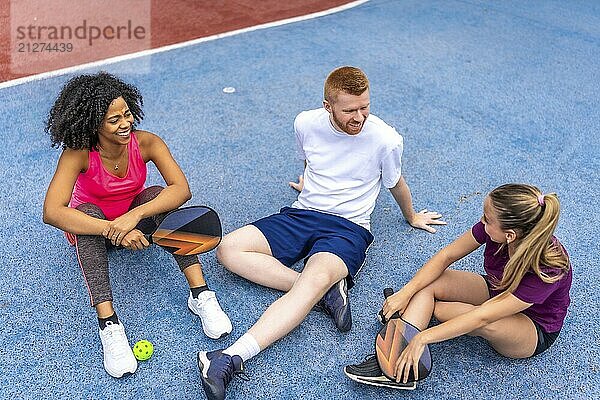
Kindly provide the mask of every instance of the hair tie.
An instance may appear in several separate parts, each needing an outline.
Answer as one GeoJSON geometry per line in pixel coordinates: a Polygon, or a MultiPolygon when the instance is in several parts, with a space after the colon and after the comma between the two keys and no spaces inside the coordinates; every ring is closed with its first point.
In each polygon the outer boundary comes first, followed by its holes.
{"type": "Polygon", "coordinates": [[[540,206],[544,206],[545,204],[544,197],[545,195],[543,194],[541,194],[537,196],[537,200],[540,206]]]}

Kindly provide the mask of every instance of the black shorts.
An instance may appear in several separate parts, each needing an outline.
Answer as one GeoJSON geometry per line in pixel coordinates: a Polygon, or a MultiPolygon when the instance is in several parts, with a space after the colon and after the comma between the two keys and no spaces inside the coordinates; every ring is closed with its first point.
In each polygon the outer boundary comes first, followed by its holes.
{"type": "MultiPolygon", "coordinates": [[[[542,353],[550,347],[555,341],[559,335],[560,331],[549,333],[544,331],[540,324],[528,317],[533,323],[535,327],[537,335],[537,343],[536,348],[534,352],[531,357],[535,356],[542,353]]],[[[493,289],[488,279],[487,275],[481,274],[485,281],[488,287],[488,291],[490,295],[490,298],[496,295],[493,291],[493,289]]]]}
{"type": "Polygon", "coordinates": [[[544,331],[540,325],[536,322],[532,320],[537,332],[537,345],[535,351],[532,356],[532,357],[537,355],[543,352],[549,348],[555,341],[559,335],[560,331],[556,332],[548,333],[544,331]]]}

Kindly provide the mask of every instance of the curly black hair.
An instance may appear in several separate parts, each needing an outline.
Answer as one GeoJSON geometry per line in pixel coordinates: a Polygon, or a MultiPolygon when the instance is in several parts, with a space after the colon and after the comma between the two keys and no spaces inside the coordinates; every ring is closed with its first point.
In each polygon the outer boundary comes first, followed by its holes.
{"type": "Polygon", "coordinates": [[[100,72],[93,75],[80,75],[69,80],[63,87],[49,113],[45,130],[51,137],[53,147],[59,147],[79,150],[84,149],[97,150],[98,138],[98,130],[112,101],[121,96],[125,100],[134,119],[134,124],[140,122],[143,118],[143,100],[139,91],[135,86],[127,84],[118,78],[106,72],[100,72]]]}

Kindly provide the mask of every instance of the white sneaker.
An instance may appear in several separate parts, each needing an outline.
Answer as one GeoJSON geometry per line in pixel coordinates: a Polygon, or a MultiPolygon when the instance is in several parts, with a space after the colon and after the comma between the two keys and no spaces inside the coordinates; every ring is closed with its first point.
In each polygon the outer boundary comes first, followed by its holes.
{"type": "Polygon", "coordinates": [[[230,320],[221,308],[213,291],[206,290],[201,292],[195,300],[190,293],[188,300],[188,307],[190,311],[200,317],[204,333],[210,338],[214,339],[218,339],[228,335],[232,330],[232,325],[230,320]]]}
{"type": "Polygon", "coordinates": [[[99,333],[103,347],[104,361],[104,368],[110,375],[116,378],[120,378],[126,374],[133,374],[137,368],[137,362],[130,347],[122,324],[115,324],[108,320],[104,329],[99,330],[99,333]]]}

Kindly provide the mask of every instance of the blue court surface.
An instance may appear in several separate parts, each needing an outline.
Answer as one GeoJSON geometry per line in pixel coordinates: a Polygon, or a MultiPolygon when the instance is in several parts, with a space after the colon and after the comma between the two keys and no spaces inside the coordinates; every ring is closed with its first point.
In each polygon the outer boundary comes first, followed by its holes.
{"type": "MultiPolygon", "coordinates": [[[[187,175],[194,195],[189,204],[206,204],[220,212],[226,233],[292,203],[296,194],[286,183],[301,174],[302,164],[296,159],[292,123],[297,112],[321,106],[323,80],[331,69],[346,64],[362,67],[371,80],[372,112],[394,126],[405,137],[404,172],[417,208],[440,211],[449,224],[433,235],[410,228],[388,191],[382,191],[371,222],[375,240],[351,298],[355,326],[348,334],[338,333],[329,317],[314,311],[296,330],[245,365],[250,381],[234,379],[228,389],[228,399],[600,399],[599,269],[598,218],[600,186],[600,4],[595,1],[409,1],[373,0],[336,14],[242,34],[97,68],[112,72],[137,85],[144,95],[146,117],[141,126],[162,136],[187,175]],[[344,376],[342,368],[373,352],[382,287],[403,285],[428,258],[479,220],[485,193],[506,182],[532,182],[546,192],[558,192],[563,206],[557,235],[569,250],[574,268],[571,309],[559,338],[549,351],[531,359],[516,361],[500,357],[479,338],[464,337],[432,345],[434,372],[411,393],[358,385],[344,376]],[[235,87],[235,93],[223,93],[223,87],[235,87]]],[[[248,329],[280,293],[249,283],[223,269],[211,253],[201,256],[207,279],[234,323],[233,335],[217,342],[203,336],[199,320],[188,312],[186,283],[171,257],[158,248],[136,253],[115,250],[110,257],[115,306],[132,342],[146,338],[154,343],[156,353],[131,376],[117,381],[104,372],[96,321],[74,252],[59,231],[42,223],[42,203],[60,151],[51,147],[43,131],[45,116],[67,75],[0,89],[0,120],[2,125],[0,215],[4,227],[0,239],[0,399],[204,399],[195,360],[196,351],[226,347],[248,329]]],[[[482,272],[482,251],[477,251],[455,267],[482,272]]],[[[162,182],[153,169],[151,183],[162,182]]]]}

